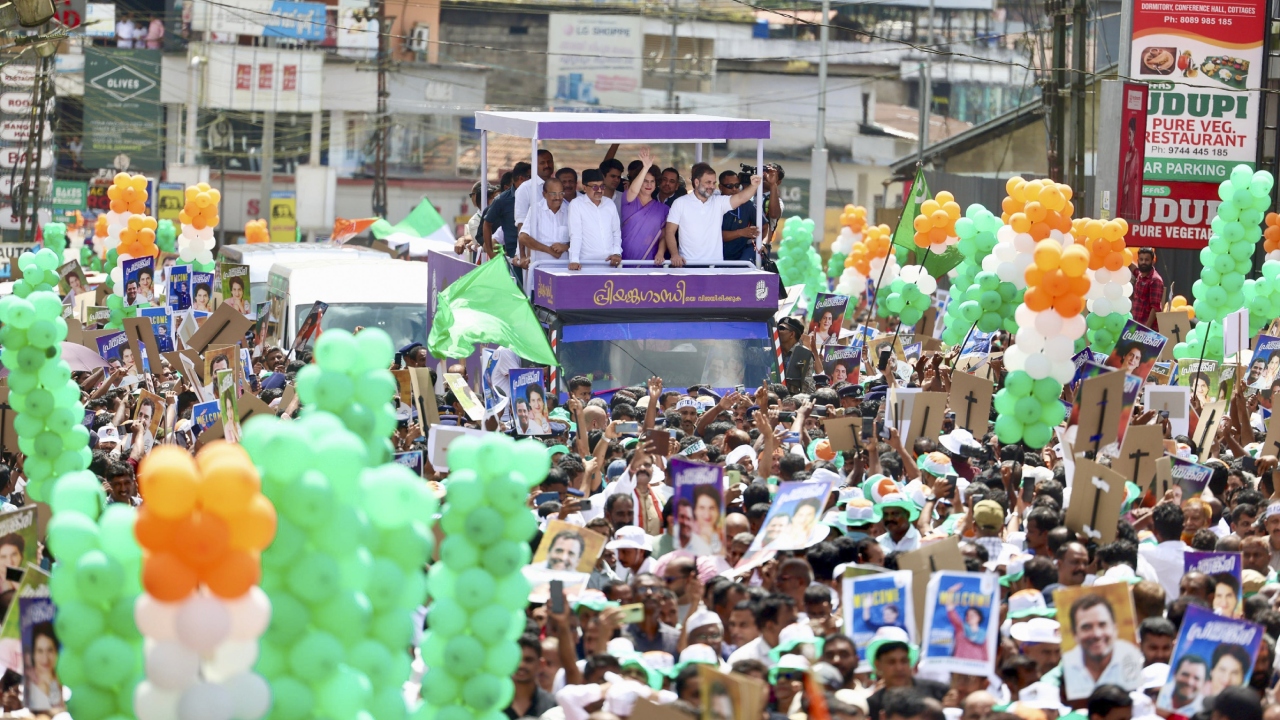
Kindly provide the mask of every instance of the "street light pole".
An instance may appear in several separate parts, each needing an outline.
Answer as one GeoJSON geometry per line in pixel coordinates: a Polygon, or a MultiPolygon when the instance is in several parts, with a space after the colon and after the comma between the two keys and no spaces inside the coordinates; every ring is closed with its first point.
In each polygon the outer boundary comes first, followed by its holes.
{"type": "MultiPolygon", "coordinates": [[[[818,99],[815,142],[812,155],[809,206],[809,215],[814,224],[814,240],[820,242],[825,238],[826,186],[828,163],[828,152],[825,146],[825,125],[828,65],[828,52],[830,16],[830,0],[823,0],[820,30],[820,54],[818,72],[818,99]]],[[[763,168],[758,168],[758,172],[763,173],[763,168]]]]}

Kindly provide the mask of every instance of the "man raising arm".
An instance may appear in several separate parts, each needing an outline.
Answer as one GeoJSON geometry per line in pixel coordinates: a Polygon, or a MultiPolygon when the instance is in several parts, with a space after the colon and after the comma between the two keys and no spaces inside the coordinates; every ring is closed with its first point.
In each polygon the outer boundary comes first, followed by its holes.
{"type": "MultiPolygon", "coordinates": [[[[754,194],[760,183],[760,176],[753,176],[749,185],[732,196],[714,195],[716,184],[715,171],[705,162],[694,166],[691,176],[693,192],[674,201],[665,227],[665,245],[674,267],[683,267],[687,262],[704,263],[716,263],[724,261],[721,227],[724,214],[748,201],[754,194]],[[675,238],[677,230],[681,233],[680,241],[675,238]]],[[[655,264],[662,264],[662,254],[658,253],[655,264]]]]}

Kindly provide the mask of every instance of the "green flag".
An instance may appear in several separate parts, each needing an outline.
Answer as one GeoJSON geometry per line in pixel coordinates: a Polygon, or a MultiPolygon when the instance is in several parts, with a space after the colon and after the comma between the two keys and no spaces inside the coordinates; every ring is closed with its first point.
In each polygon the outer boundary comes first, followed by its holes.
{"type": "Polygon", "coordinates": [[[378,219],[369,229],[376,239],[382,239],[392,234],[401,233],[416,237],[438,239],[452,242],[454,238],[443,219],[429,200],[425,198],[407,217],[393,226],[384,219],[378,219]]]}
{"type": "Polygon", "coordinates": [[[476,343],[493,343],[508,348],[521,357],[537,363],[558,367],[558,362],[527,299],[518,288],[510,274],[505,257],[500,255],[461,277],[438,295],[436,312],[427,344],[432,355],[439,358],[462,358],[474,354],[476,343]]]}
{"type": "Polygon", "coordinates": [[[920,205],[931,195],[922,169],[918,168],[908,199],[894,233],[892,242],[898,255],[900,264],[905,264],[906,252],[915,252],[920,265],[934,278],[940,277],[961,263],[964,258],[956,243],[950,246],[940,255],[933,253],[926,248],[919,248],[914,241],[914,220],[920,213],[920,205]]]}

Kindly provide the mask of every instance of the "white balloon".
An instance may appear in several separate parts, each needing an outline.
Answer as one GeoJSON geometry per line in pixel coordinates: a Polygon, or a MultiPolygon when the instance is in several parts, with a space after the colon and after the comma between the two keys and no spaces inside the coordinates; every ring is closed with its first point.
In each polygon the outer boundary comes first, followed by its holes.
{"type": "Polygon", "coordinates": [[[1081,315],[1076,315],[1069,318],[1064,318],[1061,334],[1073,341],[1078,338],[1084,335],[1087,329],[1085,318],[1081,315]]]}
{"type": "Polygon", "coordinates": [[[1006,349],[1003,359],[1005,366],[1008,371],[1024,370],[1027,354],[1015,344],[1006,349]]]}
{"type": "Polygon", "coordinates": [[[1019,348],[1024,352],[1030,354],[1034,354],[1042,352],[1044,348],[1045,338],[1032,326],[1022,326],[1016,336],[1016,341],[1019,348]]]}
{"type": "Polygon", "coordinates": [[[1000,262],[996,269],[996,274],[1002,281],[1016,284],[1016,282],[1019,278],[1016,266],[1011,262],[1000,262]]]}
{"type": "Polygon", "coordinates": [[[1104,297],[1094,300],[1090,309],[1095,314],[1104,316],[1111,314],[1114,310],[1111,299],[1104,297]]]}
{"type": "Polygon", "coordinates": [[[226,688],[210,683],[201,683],[183,692],[177,712],[179,720],[232,720],[235,708],[235,702],[226,688]]]}
{"type": "Polygon", "coordinates": [[[195,257],[196,261],[202,264],[207,264],[212,262],[213,260],[212,254],[209,249],[202,249],[197,252],[195,257]]]}
{"type": "Polygon", "coordinates": [[[1045,343],[1045,355],[1056,362],[1056,358],[1069,357],[1073,354],[1074,346],[1074,339],[1066,337],[1062,335],[1054,335],[1046,338],[1045,343]]]}
{"type": "Polygon", "coordinates": [[[194,595],[182,603],[177,615],[177,635],[180,642],[200,654],[207,656],[220,644],[225,641],[230,631],[231,622],[229,614],[222,601],[212,597],[198,595],[194,595]]]}
{"type": "Polygon", "coordinates": [[[1130,313],[1132,309],[1132,303],[1131,298],[1125,297],[1114,304],[1114,311],[1124,314],[1125,313],[1130,313]]]}
{"type": "Polygon", "coordinates": [[[1029,233],[1020,233],[1015,235],[1013,245],[1016,251],[1020,254],[1030,254],[1034,253],[1036,242],[1029,233]]]}
{"type": "Polygon", "coordinates": [[[134,712],[139,720],[172,720],[178,716],[178,709],[181,697],[180,693],[159,688],[148,681],[142,681],[134,690],[134,712]]]}
{"type": "Polygon", "coordinates": [[[914,283],[920,270],[919,266],[910,265],[903,268],[898,276],[906,282],[909,283],[914,283]]]}
{"type": "Polygon", "coordinates": [[[936,279],[926,274],[924,274],[918,279],[917,284],[923,294],[928,295],[932,295],[937,289],[937,283],[936,279]]]}
{"type": "Polygon", "coordinates": [[[1112,279],[1114,282],[1125,283],[1130,283],[1132,279],[1132,274],[1128,266],[1122,266],[1120,270],[1116,271],[1112,279]]]}
{"type": "Polygon", "coordinates": [[[993,249],[992,254],[1000,260],[1003,261],[1012,261],[1017,252],[1011,243],[998,243],[993,249]]]}
{"type": "Polygon", "coordinates": [[[259,649],[259,641],[255,638],[248,640],[233,640],[222,643],[214,651],[212,656],[205,665],[205,679],[215,682],[223,682],[232,677],[251,670],[258,657],[259,649]]]}
{"type": "Polygon", "coordinates": [[[1055,381],[1064,385],[1070,382],[1074,379],[1075,371],[1074,363],[1068,361],[1064,362],[1055,362],[1053,365],[1052,376],[1055,381]]]}
{"type": "Polygon", "coordinates": [[[1016,234],[1010,225],[1001,225],[997,230],[996,235],[998,242],[1011,242],[1016,234]]]}
{"type": "Polygon", "coordinates": [[[1123,286],[1115,283],[1109,283],[1104,288],[1104,293],[1108,299],[1117,300],[1123,296],[1122,290],[1123,286]]]}
{"type": "Polygon", "coordinates": [[[136,599],[134,608],[135,622],[140,633],[149,639],[157,641],[171,641],[177,639],[176,628],[176,618],[179,606],[177,603],[167,603],[159,601],[148,594],[144,593],[136,599]]]}
{"type": "Polygon", "coordinates": [[[271,700],[271,692],[268,683],[258,674],[249,672],[241,674],[226,681],[223,685],[233,698],[234,705],[233,718],[237,720],[257,720],[265,715],[270,708],[271,700]]]}
{"type": "Polygon", "coordinates": [[[1020,327],[1031,327],[1035,325],[1038,314],[1030,309],[1024,304],[1020,304],[1015,310],[1015,322],[1020,327]]]}
{"type": "Polygon", "coordinates": [[[157,687],[168,690],[181,691],[200,681],[200,655],[175,640],[154,643],[146,652],[145,662],[147,678],[157,687]]]}
{"type": "Polygon", "coordinates": [[[1048,377],[1052,369],[1052,364],[1048,357],[1042,354],[1033,354],[1028,357],[1025,364],[1025,370],[1033,379],[1037,380],[1048,377]]]}
{"type": "Polygon", "coordinates": [[[214,229],[207,225],[205,228],[195,230],[195,237],[197,241],[208,241],[214,239],[214,229]]]}
{"type": "Polygon", "coordinates": [[[1131,297],[1133,290],[1132,284],[1125,284],[1119,286],[1121,289],[1121,295],[1124,297],[1131,297]]]}
{"type": "Polygon", "coordinates": [[[989,272],[995,272],[1000,261],[994,253],[983,258],[981,265],[982,271],[989,272]]]}
{"type": "Polygon", "coordinates": [[[1045,311],[1036,314],[1034,325],[1037,332],[1046,338],[1055,336],[1060,334],[1063,325],[1062,318],[1057,312],[1049,311],[1045,311]]]}
{"type": "Polygon", "coordinates": [[[1093,272],[1093,282],[1104,284],[1111,282],[1111,272],[1105,268],[1101,268],[1093,272]]]}

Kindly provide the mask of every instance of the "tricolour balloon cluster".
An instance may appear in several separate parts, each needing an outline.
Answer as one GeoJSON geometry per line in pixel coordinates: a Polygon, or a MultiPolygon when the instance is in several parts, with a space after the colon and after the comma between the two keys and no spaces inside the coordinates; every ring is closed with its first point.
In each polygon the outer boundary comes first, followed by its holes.
{"type": "Polygon", "coordinates": [[[1220,321],[1227,315],[1245,306],[1245,277],[1252,268],[1252,254],[1262,235],[1261,224],[1269,204],[1274,180],[1270,173],[1263,171],[1254,172],[1246,165],[1237,165],[1232,171],[1229,179],[1220,183],[1218,212],[1211,222],[1211,234],[1208,245],[1199,252],[1202,268],[1199,279],[1193,285],[1194,307],[1199,323],[1189,332],[1185,342],[1176,344],[1173,351],[1175,359],[1200,357],[1223,360],[1222,327],[1220,321]]]}
{"type": "Polygon", "coordinates": [[[827,291],[827,283],[822,271],[821,259],[813,245],[813,232],[814,224],[811,219],[790,218],[784,223],[782,241],[779,247],[777,264],[782,282],[787,286],[803,284],[805,293],[810,303],[814,302],[817,293],[827,291]]]}
{"type": "Polygon", "coordinates": [[[1090,313],[1086,319],[1088,344],[1096,352],[1110,354],[1130,316],[1132,288],[1130,265],[1134,260],[1134,251],[1126,247],[1125,238],[1129,224],[1123,219],[1103,221],[1085,218],[1075,220],[1073,234],[1077,241],[1088,249],[1090,289],[1086,296],[1086,306],[1090,313]]]}
{"type": "Polygon", "coordinates": [[[148,179],[142,174],[132,175],[122,172],[116,174],[113,179],[113,184],[107,188],[107,194],[110,204],[109,211],[120,215],[145,213],[148,196],[148,179]]]}
{"type": "Polygon", "coordinates": [[[321,335],[315,346],[315,362],[299,371],[296,381],[297,392],[305,408],[314,408],[334,414],[341,419],[346,428],[360,437],[366,444],[371,465],[390,461],[393,451],[389,441],[397,422],[391,402],[396,390],[396,380],[388,369],[394,358],[394,344],[388,335],[379,328],[368,328],[355,335],[340,329],[328,330],[321,335]]]}
{"type": "Polygon", "coordinates": [[[110,211],[98,219],[100,227],[105,216],[105,231],[101,238],[101,252],[104,258],[104,269],[109,275],[107,286],[114,290],[122,284],[119,273],[114,273],[120,259],[130,255],[121,246],[124,231],[130,227],[130,222],[133,217],[144,213],[148,194],[148,182],[145,176],[121,172],[114,177],[113,183],[108,189],[110,204],[110,211]]]}
{"type": "MultiPolygon", "coordinates": [[[[1046,180],[1025,181],[1015,177],[1006,184],[1010,194],[1003,203],[1010,225],[997,234],[1015,250],[1012,260],[1002,259],[998,271],[1007,272],[1009,265],[1021,269],[1025,291],[1023,301],[1013,316],[1018,327],[1015,344],[1006,351],[1004,359],[1008,372],[1004,387],[996,394],[995,403],[999,416],[995,430],[1003,443],[1023,442],[1034,448],[1041,448],[1052,439],[1052,430],[1065,416],[1065,407],[1057,401],[1063,385],[1073,378],[1075,369],[1071,359],[1076,341],[1086,334],[1086,324],[1082,315],[1090,285],[1088,274],[1090,251],[1071,236],[1071,188],[1046,180]]],[[[994,254],[1002,252],[999,243],[994,254]]]]}
{"type": "Polygon", "coordinates": [[[877,294],[877,316],[882,317],[898,317],[904,325],[914,325],[922,319],[924,313],[932,302],[932,295],[937,289],[937,281],[919,265],[910,265],[901,269],[900,273],[890,282],[882,282],[877,294]]]}
{"type": "Polygon", "coordinates": [[[53,250],[58,256],[60,260],[67,246],[67,227],[65,223],[57,222],[51,222],[45,224],[42,228],[42,243],[43,247],[53,250]]]}
{"type": "Polygon", "coordinates": [[[204,182],[197,185],[187,187],[185,191],[185,205],[179,216],[182,230],[178,246],[179,257],[182,262],[192,264],[198,271],[207,271],[212,269],[214,263],[212,253],[215,243],[214,230],[219,223],[218,206],[221,193],[204,182]]]}
{"type": "Polygon", "coordinates": [[[956,268],[952,281],[952,299],[947,306],[943,340],[952,346],[963,343],[970,330],[975,328],[985,333],[993,332],[1002,328],[1010,332],[1016,332],[1013,317],[1014,311],[1022,299],[1022,291],[1012,283],[1002,281],[995,272],[982,269],[983,260],[991,254],[997,243],[996,234],[1002,226],[1001,221],[980,205],[975,204],[967,207],[965,216],[954,223],[958,240],[957,246],[964,259],[956,268]]]}
{"type": "Polygon", "coordinates": [[[263,555],[263,587],[271,601],[272,620],[261,644],[257,670],[270,681],[273,696],[272,717],[287,720],[321,717],[350,720],[362,717],[403,718],[408,712],[399,690],[411,671],[405,648],[412,643],[412,611],[425,601],[425,583],[421,573],[432,546],[429,524],[438,505],[424,482],[405,468],[383,467],[368,469],[367,445],[330,413],[313,409],[290,423],[266,416],[251,419],[244,427],[244,446],[261,472],[263,491],[280,511],[275,540],[263,555]]]}
{"type": "Polygon", "coordinates": [[[420,648],[427,670],[422,686],[425,704],[422,716],[442,720],[465,720],[494,717],[509,704],[515,690],[510,678],[520,661],[520,650],[515,641],[526,626],[523,613],[531,586],[521,571],[531,557],[528,542],[536,528],[536,521],[523,502],[530,488],[542,481],[550,465],[545,448],[532,441],[515,442],[504,436],[490,435],[481,440],[470,437],[459,438],[449,448],[450,483],[441,521],[446,536],[440,547],[441,560],[429,571],[428,586],[432,600],[431,623],[420,648]]]}
{"type": "Polygon", "coordinates": [[[1266,226],[1263,232],[1264,240],[1264,248],[1267,260],[1280,260],[1280,214],[1274,212],[1270,212],[1265,215],[1265,222],[1266,226]]]}
{"type": "Polygon", "coordinates": [[[866,227],[866,207],[846,205],[840,216],[841,231],[831,246],[831,254],[827,263],[827,276],[832,279],[838,279],[844,270],[846,260],[854,245],[862,240],[863,232],[866,227]]]}
{"type": "Polygon", "coordinates": [[[156,257],[159,252],[156,242],[157,221],[151,217],[143,215],[134,215],[129,218],[125,228],[120,233],[120,244],[117,249],[120,255],[136,258],[147,256],[156,257]]]}
{"type": "Polygon", "coordinates": [[[914,236],[913,241],[917,248],[927,248],[937,255],[946,252],[947,247],[959,241],[955,231],[956,222],[961,218],[961,208],[950,192],[941,191],[932,199],[925,199],[920,206],[920,214],[913,219],[914,236]]]}
{"type": "Polygon", "coordinates": [[[271,602],[258,586],[261,575],[260,553],[271,543],[276,531],[276,510],[262,492],[258,472],[242,446],[217,441],[206,446],[193,458],[186,450],[172,445],[157,446],[144,460],[137,475],[144,502],[135,527],[136,538],[145,550],[142,569],[143,595],[136,600],[135,615],[138,628],[147,641],[144,681],[137,687],[134,708],[139,720],[258,720],[270,710],[270,690],[265,680],[252,669],[259,656],[259,641],[271,617],[271,602]]]}
{"type": "Polygon", "coordinates": [[[246,244],[266,243],[270,241],[270,235],[267,221],[264,219],[246,221],[245,228],[246,244]]]}
{"type": "Polygon", "coordinates": [[[868,279],[872,282],[886,282],[880,278],[882,273],[889,283],[898,273],[897,261],[890,253],[892,242],[892,230],[886,225],[867,225],[861,239],[854,242],[844,264],[844,268],[836,287],[836,292],[854,297],[868,291],[868,279]]]}

